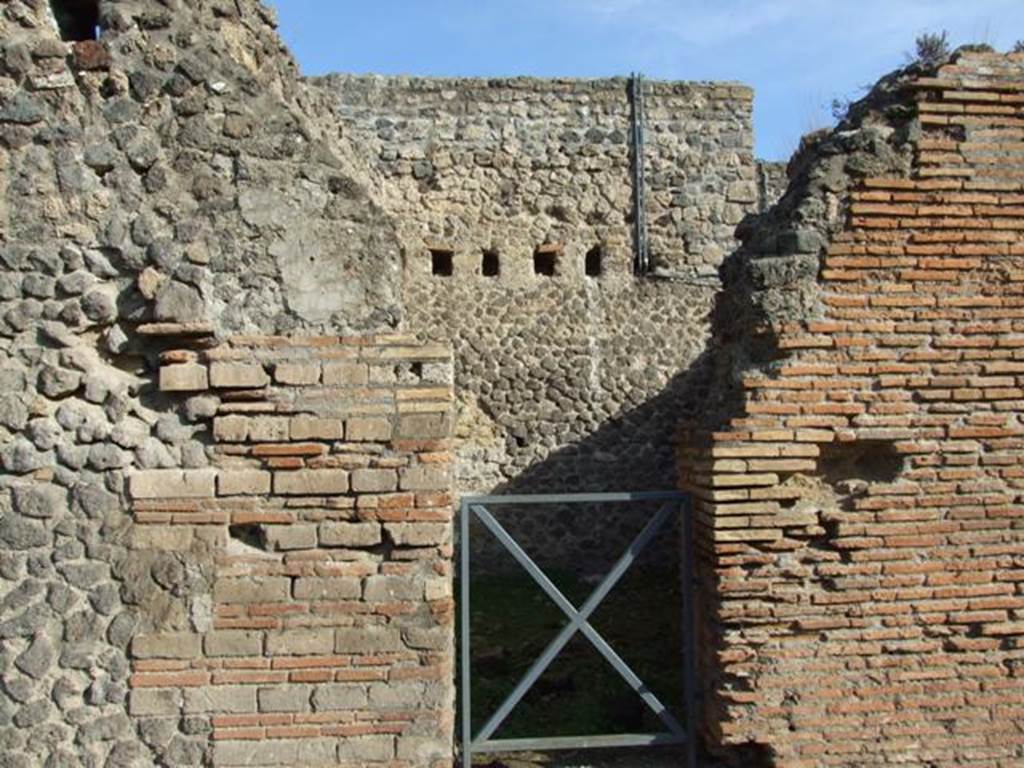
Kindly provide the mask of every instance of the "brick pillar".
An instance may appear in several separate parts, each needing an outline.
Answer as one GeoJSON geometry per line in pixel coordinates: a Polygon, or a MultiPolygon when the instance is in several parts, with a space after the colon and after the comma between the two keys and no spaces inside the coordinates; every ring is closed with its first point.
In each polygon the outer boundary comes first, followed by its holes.
{"type": "Polygon", "coordinates": [[[140,546],[180,551],[187,568],[192,552],[206,551],[213,570],[207,617],[192,615],[189,631],[150,632],[133,638],[130,713],[134,718],[193,719],[209,731],[212,765],[451,765],[454,700],[450,445],[452,377],[450,349],[399,336],[360,338],[236,338],[210,350],[165,352],[159,378],[162,391],[189,397],[181,406],[208,422],[215,466],[201,469],[154,469],[133,472],[128,480],[140,546]]]}
{"type": "Polygon", "coordinates": [[[714,430],[685,433],[680,456],[686,485],[694,494],[704,596],[702,648],[709,735],[724,745],[759,744],[757,764],[796,767],[883,765],[1020,765],[1024,754],[1024,527],[1021,522],[1024,454],[1024,154],[1024,56],[967,53],[927,78],[906,78],[904,114],[915,112],[908,173],[849,179],[845,209],[804,286],[780,269],[777,284],[797,297],[801,289],[819,301],[821,316],[780,320],[771,313],[814,304],[763,300],[776,353],[772,362],[744,369],[731,418],[714,430]]]}

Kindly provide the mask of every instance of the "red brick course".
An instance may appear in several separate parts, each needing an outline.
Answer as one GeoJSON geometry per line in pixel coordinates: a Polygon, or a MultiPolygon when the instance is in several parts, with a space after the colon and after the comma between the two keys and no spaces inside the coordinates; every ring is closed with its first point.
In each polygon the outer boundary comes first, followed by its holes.
{"type": "Polygon", "coordinates": [[[453,709],[452,493],[450,427],[451,389],[423,378],[427,366],[451,366],[449,350],[402,336],[358,338],[234,338],[213,349],[164,353],[161,384],[176,395],[215,395],[220,403],[209,424],[215,455],[214,467],[200,470],[143,470],[128,477],[140,538],[153,548],[181,546],[180,528],[215,544],[211,622],[203,632],[145,633],[134,640],[131,711],[133,717],[191,716],[209,719],[213,765],[236,765],[248,759],[243,743],[261,741],[277,754],[314,759],[326,740],[346,742],[358,764],[427,765],[404,757],[415,753],[433,765],[450,764],[453,709]],[[361,376],[321,380],[339,358],[362,369],[361,376]],[[291,750],[285,740],[309,742],[291,750]]]}
{"type": "Polygon", "coordinates": [[[696,535],[702,582],[701,645],[706,694],[704,726],[711,742],[727,745],[764,744],[771,764],[782,766],[942,765],[1021,766],[1024,758],[1024,456],[1024,55],[967,54],[915,84],[921,134],[908,178],[866,178],[850,195],[847,225],[828,245],[818,282],[824,318],[772,328],[785,359],[744,378],[743,413],[715,432],[685,431],[679,449],[684,486],[694,494],[696,535]]]}

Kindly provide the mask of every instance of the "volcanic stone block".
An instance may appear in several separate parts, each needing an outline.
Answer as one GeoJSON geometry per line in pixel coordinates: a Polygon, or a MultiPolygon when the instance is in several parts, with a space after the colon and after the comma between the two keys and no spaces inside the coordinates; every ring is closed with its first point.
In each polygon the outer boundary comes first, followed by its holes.
{"type": "Polygon", "coordinates": [[[311,439],[330,440],[340,440],[344,438],[344,423],[341,419],[333,418],[321,418],[305,415],[292,417],[290,424],[290,434],[292,440],[307,440],[311,439]]]}
{"type": "Polygon", "coordinates": [[[367,690],[363,685],[342,683],[318,686],[313,695],[312,702],[316,711],[358,709],[366,706],[368,699],[367,690]]]}
{"type": "Polygon", "coordinates": [[[265,416],[259,416],[249,420],[249,440],[256,442],[283,442],[289,440],[289,419],[285,417],[265,416]]]}
{"type": "Polygon", "coordinates": [[[447,758],[451,751],[451,745],[443,739],[406,734],[396,740],[396,759],[407,761],[414,765],[429,765],[432,761],[447,758]]]}
{"type": "Polygon", "coordinates": [[[260,495],[269,494],[271,489],[271,473],[260,470],[222,470],[218,473],[217,482],[217,494],[223,496],[240,495],[260,495]]]}
{"type": "Polygon", "coordinates": [[[363,592],[363,599],[369,602],[410,601],[423,599],[423,582],[415,577],[410,577],[387,575],[367,577],[363,592]]]}
{"type": "Polygon", "coordinates": [[[319,539],[321,546],[332,547],[367,547],[379,544],[382,540],[381,529],[379,523],[371,522],[350,523],[346,522],[325,522],[320,525],[319,532],[319,539]]]}
{"type": "Polygon", "coordinates": [[[261,388],[269,384],[270,379],[266,372],[261,365],[250,363],[243,363],[218,361],[211,364],[209,373],[211,386],[217,388],[261,388]]]}
{"type": "Polygon", "coordinates": [[[431,466],[417,466],[400,469],[400,486],[402,490],[418,491],[423,490],[445,490],[449,488],[451,481],[450,469],[431,466]]]}
{"type": "Polygon", "coordinates": [[[295,598],[301,600],[352,600],[359,599],[361,592],[359,581],[354,577],[332,576],[334,577],[301,577],[296,580],[294,590],[295,598]]]}
{"type": "Polygon", "coordinates": [[[270,739],[250,741],[244,740],[225,740],[213,742],[213,764],[219,766],[258,766],[275,765],[286,766],[309,765],[335,765],[338,740],[334,738],[306,738],[304,739],[270,739]]]}
{"type": "Polygon", "coordinates": [[[449,525],[442,523],[389,523],[384,526],[385,530],[395,544],[401,546],[436,546],[447,542],[449,538],[449,525]]]}
{"type": "Polygon", "coordinates": [[[280,602],[290,599],[291,593],[291,579],[286,577],[259,577],[220,578],[215,582],[213,596],[216,603],[238,604],[269,602],[280,602]]]}
{"type": "Polygon", "coordinates": [[[283,685],[270,688],[260,688],[257,695],[259,712],[308,712],[311,708],[310,700],[312,693],[312,687],[308,685],[283,685]]]}
{"type": "Polygon", "coordinates": [[[318,384],[320,377],[320,364],[316,362],[289,362],[287,363],[278,363],[274,369],[274,378],[277,383],[294,386],[306,386],[318,384]]]}
{"type": "Polygon", "coordinates": [[[141,659],[152,658],[177,659],[197,658],[201,652],[201,636],[197,634],[177,632],[147,635],[136,635],[132,641],[132,657],[141,659]]]}
{"type": "Polygon", "coordinates": [[[326,363],[323,368],[323,384],[327,386],[350,387],[364,386],[368,380],[368,369],[365,363],[346,361],[326,363]]]}
{"type": "Polygon", "coordinates": [[[279,472],[274,473],[274,489],[276,493],[288,495],[331,495],[347,493],[349,489],[348,474],[345,470],[331,469],[308,469],[295,471],[279,472]]]}
{"type": "Polygon", "coordinates": [[[393,760],[395,752],[395,737],[388,735],[368,735],[346,738],[339,743],[338,758],[342,763],[353,763],[364,764],[368,761],[375,762],[385,762],[393,760]]]}
{"type": "Polygon", "coordinates": [[[390,439],[392,435],[392,424],[390,419],[382,417],[353,417],[347,420],[347,439],[351,441],[385,441],[390,439]]]}
{"type": "Polygon", "coordinates": [[[226,685],[184,689],[184,712],[189,713],[251,713],[257,711],[256,687],[249,685],[226,685]]]}
{"type": "Polygon", "coordinates": [[[204,636],[204,649],[207,656],[218,657],[257,656],[262,654],[263,637],[261,633],[242,630],[216,630],[204,636]]]}
{"type": "Polygon", "coordinates": [[[206,498],[215,496],[216,470],[208,469],[187,470],[169,469],[154,469],[135,472],[129,476],[129,493],[133,499],[163,498],[206,498]]]}
{"type": "Polygon", "coordinates": [[[373,627],[363,628],[339,628],[336,632],[336,642],[335,649],[338,653],[371,654],[404,650],[400,632],[396,629],[373,627]]]}
{"type": "Polygon", "coordinates": [[[448,436],[450,429],[450,420],[447,413],[413,413],[401,415],[398,428],[398,436],[405,438],[436,439],[448,436]]]}
{"type": "Polygon", "coordinates": [[[317,541],[317,529],[315,525],[274,525],[265,527],[265,536],[267,544],[274,549],[280,551],[315,548],[317,541]]]}
{"type": "Polygon", "coordinates": [[[248,438],[250,420],[244,416],[232,415],[218,417],[214,419],[213,430],[214,438],[219,442],[245,442],[248,438]]]}
{"type": "Polygon", "coordinates": [[[129,714],[136,716],[171,716],[178,715],[183,705],[183,693],[181,689],[169,688],[144,688],[131,690],[129,700],[129,714]]]}
{"type": "Polygon", "coordinates": [[[382,493],[396,490],[398,483],[397,473],[393,470],[387,469],[358,469],[353,471],[351,478],[351,484],[353,492],[382,493]]]}
{"type": "Polygon", "coordinates": [[[327,655],[333,653],[334,645],[334,630],[330,628],[318,628],[314,629],[291,629],[272,633],[268,633],[266,640],[267,655],[290,655],[294,656],[317,655],[327,655]]]}
{"type": "Polygon", "coordinates": [[[203,391],[209,389],[209,381],[206,367],[195,363],[183,363],[161,366],[159,376],[159,386],[162,391],[182,392],[187,391],[203,391]]]}

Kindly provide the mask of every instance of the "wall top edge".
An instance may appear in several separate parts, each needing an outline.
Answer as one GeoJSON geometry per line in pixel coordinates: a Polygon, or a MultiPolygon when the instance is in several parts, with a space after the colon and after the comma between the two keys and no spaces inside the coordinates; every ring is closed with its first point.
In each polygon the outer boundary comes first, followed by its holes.
{"type": "MultiPolygon", "coordinates": [[[[605,78],[575,78],[563,77],[547,78],[527,76],[495,77],[448,77],[339,73],[331,73],[323,76],[306,77],[305,81],[311,85],[327,89],[361,86],[380,88],[398,88],[423,92],[440,91],[452,89],[507,89],[525,91],[548,91],[553,90],[590,91],[621,90],[627,87],[630,81],[628,75],[605,78]]],[[[699,91],[710,92],[727,91],[732,98],[753,98],[753,87],[737,81],[665,80],[645,78],[645,89],[647,93],[668,94],[699,91]]]]}

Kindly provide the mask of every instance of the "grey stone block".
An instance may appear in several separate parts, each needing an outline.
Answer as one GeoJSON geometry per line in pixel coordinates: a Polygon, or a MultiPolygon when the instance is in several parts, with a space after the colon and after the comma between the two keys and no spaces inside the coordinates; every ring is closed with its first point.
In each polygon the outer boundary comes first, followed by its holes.
{"type": "Polygon", "coordinates": [[[295,580],[294,597],[300,600],[347,600],[360,599],[361,590],[358,577],[333,576],[335,577],[301,577],[295,580]]]}
{"type": "Polygon", "coordinates": [[[336,632],[336,643],[335,648],[338,653],[369,654],[391,652],[405,650],[399,629],[389,628],[365,627],[367,628],[339,628],[336,632]]]}
{"type": "Polygon", "coordinates": [[[317,543],[317,529],[316,525],[295,524],[293,525],[271,525],[264,528],[265,539],[268,546],[275,550],[283,551],[315,548],[317,543]]]}
{"type": "Polygon", "coordinates": [[[310,701],[313,688],[308,685],[300,685],[286,685],[269,688],[260,688],[257,695],[258,704],[260,712],[309,712],[311,706],[310,701]]]}
{"type": "Polygon", "coordinates": [[[370,547],[381,543],[382,537],[380,524],[373,522],[350,523],[346,522],[325,522],[319,526],[319,541],[321,546],[332,547],[370,547]]]}
{"type": "Polygon", "coordinates": [[[365,582],[363,593],[363,599],[369,602],[411,601],[423,599],[423,581],[418,577],[386,575],[368,577],[365,582]]]}
{"type": "Polygon", "coordinates": [[[423,490],[448,490],[451,486],[451,473],[449,469],[430,466],[418,466],[400,469],[400,486],[402,490],[418,491],[423,490]]]}
{"type": "Polygon", "coordinates": [[[253,713],[257,711],[256,687],[249,685],[224,685],[184,689],[184,712],[189,713],[253,713]]]}
{"type": "Polygon", "coordinates": [[[216,630],[204,636],[204,647],[206,655],[216,657],[257,656],[262,655],[263,636],[260,632],[241,630],[216,630]]]}
{"type": "Polygon", "coordinates": [[[364,708],[368,702],[368,694],[364,685],[352,683],[338,683],[318,686],[313,694],[312,701],[315,711],[322,711],[347,710],[364,708]]]}
{"type": "Polygon", "coordinates": [[[386,523],[384,529],[394,543],[400,546],[435,546],[447,543],[450,539],[450,525],[443,523],[429,523],[418,522],[414,523],[386,523]]]}
{"type": "Polygon", "coordinates": [[[179,713],[183,705],[184,697],[181,689],[171,688],[141,688],[130,691],[128,710],[131,716],[171,716],[179,713]]]}
{"type": "Polygon", "coordinates": [[[352,472],[351,479],[351,487],[354,492],[381,493],[397,490],[398,480],[396,472],[390,469],[357,469],[352,472]]]}
{"type": "Polygon", "coordinates": [[[269,633],[266,638],[266,651],[268,655],[328,655],[333,653],[334,645],[334,630],[330,628],[316,628],[314,629],[292,629],[269,633]]]}
{"type": "Polygon", "coordinates": [[[150,658],[183,659],[197,658],[201,652],[201,636],[193,633],[176,633],[169,633],[137,635],[133,638],[131,650],[134,658],[143,659],[150,658]]]}
{"type": "Polygon", "coordinates": [[[286,577],[242,577],[238,578],[222,578],[217,580],[214,585],[214,601],[218,603],[245,603],[278,602],[289,600],[291,596],[291,579],[286,577]]]}
{"type": "Polygon", "coordinates": [[[365,736],[350,737],[340,741],[338,749],[338,759],[342,762],[353,762],[362,765],[368,762],[385,762],[393,760],[395,756],[395,737],[388,735],[369,735],[365,736]]]}

